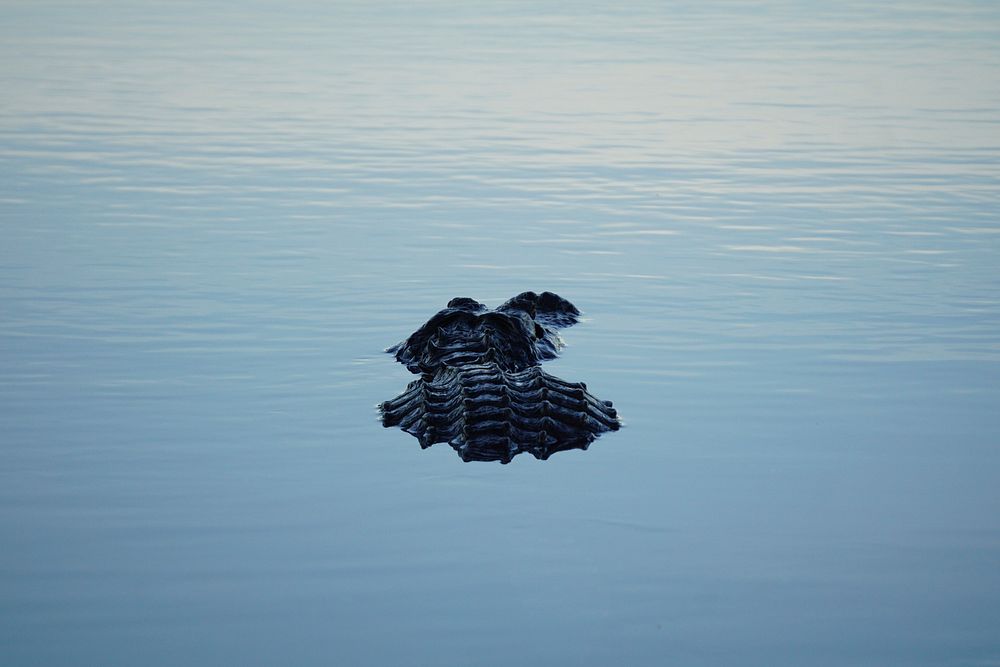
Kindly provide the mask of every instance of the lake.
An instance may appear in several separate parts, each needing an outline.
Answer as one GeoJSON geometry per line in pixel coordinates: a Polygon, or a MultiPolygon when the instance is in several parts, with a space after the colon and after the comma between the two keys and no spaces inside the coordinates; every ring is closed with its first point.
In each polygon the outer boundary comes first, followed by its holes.
{"type": "Polygon", "coordinates": [[[1000,5],[990,2],[561,3],[557,2],[41,2],[7,2],[0,10],[0,658],[3,665],[1000,665],[1000,5]],[[458,295],[495,305],[524,290],[557,292],[583,310],[584,321],[562,332],[568,347],[544,368],[614,402],[627,425],[583,450],[509,463],[465,463],[444,443],[423,451],[411,436],[379,424],[375,405],[398,394],[414,376],[384,352],[458,295]]]}

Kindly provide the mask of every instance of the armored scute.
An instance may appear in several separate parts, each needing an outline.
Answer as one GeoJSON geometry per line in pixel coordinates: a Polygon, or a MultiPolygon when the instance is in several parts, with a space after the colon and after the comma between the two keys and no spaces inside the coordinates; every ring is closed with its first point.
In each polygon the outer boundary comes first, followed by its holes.
{"type": "Polygon", "coordinates": [[[492,311],[471,298],[455,298],[406,340],[386,350],[412,372],[420,375],[400,396],[379,405],[384,427],[398,426],[416,437],[424,448],[439,442],[448,442],[464,460],[497,461],[507,463],[520,452],[529,452],[539,459],[547,459],[552,453],[570,449],[586,449],[599,434],[620,428],[620,420],[611,402],[595,398],[583,383],[569,383],[540,369],[542,361],[555,358],[563,344],[557,330],[577,323],[580,312],[570,302],[550,292],[524,292],[492,311]]]}

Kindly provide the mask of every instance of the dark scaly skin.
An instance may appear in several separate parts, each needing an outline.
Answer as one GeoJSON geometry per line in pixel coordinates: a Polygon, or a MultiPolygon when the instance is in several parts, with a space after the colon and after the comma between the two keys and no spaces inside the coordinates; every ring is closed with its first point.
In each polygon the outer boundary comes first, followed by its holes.
{"type": "Polygon", "coordinates": [[[541,370],[540,363],[556,357],[563,344],[557,330],[576,324],[580,313],[570,302],[550,292],[524,292],[494,310],[466,297],[455,298],[406,340],[386,350],[420,378],[410,383],[401,395],[379,405],[384,427],[397,426],[418,438],[422,447],[447,441],[464,460],[499,461],[506,463],[524,451],[544,460],[557,451],[586,448],[600,434],[620,428],[620,421],[610,401],[602,401],[591,395],[583,383],[569,383],[541,370]]]}

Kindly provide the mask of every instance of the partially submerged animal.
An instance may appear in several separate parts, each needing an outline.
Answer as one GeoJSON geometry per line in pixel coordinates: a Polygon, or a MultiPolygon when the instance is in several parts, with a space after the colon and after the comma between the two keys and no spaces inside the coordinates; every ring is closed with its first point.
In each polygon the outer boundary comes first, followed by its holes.
{"type": "Polygon", "coordinates": [[[523,292],[494,310],[470,298],[456,298],[404,341],[386,350],[420,378],[408,384],[402,395],[378,405],[384,427],[398,426],[418,439],[423,449],[441,441],[450,444],[465,461],[500,461],[507,464],[518,453],[527,452],[542,460],[559,451],[585,448],[603,432],[619,430],[621,423],[611,402],[596,399],[583,383],[569,383],[540,369],[541,362],[555,358],[563,345],[557,330],[577,323],[580,313],[573,304],[551,292],[523,292]]]}

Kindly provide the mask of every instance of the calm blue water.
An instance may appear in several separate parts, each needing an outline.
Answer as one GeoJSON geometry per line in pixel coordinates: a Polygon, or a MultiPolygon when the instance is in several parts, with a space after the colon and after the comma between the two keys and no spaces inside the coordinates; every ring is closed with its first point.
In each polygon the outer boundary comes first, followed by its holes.
{"type": "Polygon", "coordinates": [[[3,665],[999,665],[1000,646],[1000,5],[991,2],[827,3],[295,3],[9,2],[0,9],[0,658],[3,665]],[[586,321],[564,332],[570,347],[546,369],[616,402],[628,426],[581,451],[499,465],[465,464],[445,445],[422,452],[413,438],[378,425],[373,405],[397,394],[411,377],[382,350],[406,336],[455,295],[495,304],[528,289],[556,291],[584,310],[586,321]]]}

